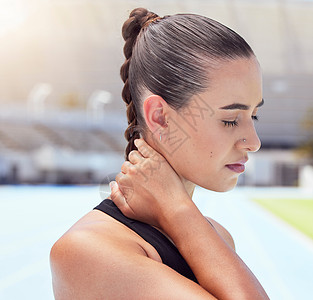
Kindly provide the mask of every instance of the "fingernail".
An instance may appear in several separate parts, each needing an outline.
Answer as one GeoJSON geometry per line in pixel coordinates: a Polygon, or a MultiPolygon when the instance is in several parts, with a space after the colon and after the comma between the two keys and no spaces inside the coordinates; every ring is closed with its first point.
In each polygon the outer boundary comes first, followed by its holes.
{"type": "Polygon", "coordinates": [[[135,139],[134,142],[135,145],[138,149],[137,143],[137,139],[135,139]]]}
{"type": "Polygon", "coordinates": [[[109,184],[109,185],[112,192],[112,189],[116,186],[116,182],[115,181],[111,181],[109,184]]]}

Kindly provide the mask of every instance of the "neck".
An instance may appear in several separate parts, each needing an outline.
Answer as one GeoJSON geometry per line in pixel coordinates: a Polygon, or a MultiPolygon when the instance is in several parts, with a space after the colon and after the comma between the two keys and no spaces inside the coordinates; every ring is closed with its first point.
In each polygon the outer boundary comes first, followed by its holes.
{"type": "MultiPolygon", "coordinates": [[[[187,192],[191,199],[192,199],[193,193],[195,188],[195,184],[178,174],[187,192]]],[[[158,145],[158,144],[155,143],[155,139],[149,134],[149,135],[141,137],[142,138],[153,148],[158,152],[165,157],[166,157],[163,152],[158,145]]]]}
{"type": "Polygon", "coordinates": [[[181,179],[184,186],[187,192],[191,199],[192,199],[192,198],[194,191],[196,185],[190,181],[184,178],[180,175],[179,174],[180,179],[181,179]]]}

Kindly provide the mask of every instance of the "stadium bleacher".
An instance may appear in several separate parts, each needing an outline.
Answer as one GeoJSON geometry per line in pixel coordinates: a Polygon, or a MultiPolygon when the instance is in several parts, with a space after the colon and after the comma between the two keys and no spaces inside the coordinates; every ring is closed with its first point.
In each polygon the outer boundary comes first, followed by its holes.
{"type": "MultiPolygon", "coordinates": [[[[0,146],[1,174],[19,174],[15,180],[25,182],[42,182],[41,172],[57,172],[57,170],[37,170],[36,157],[40,153],[52,152],[56,155],[70,151],[73,162],[69,166],[87,159],[87,154],[105,168],[109,163],[98,160],[101,155],[113,158],[112,153],[118,153],[117,163],[123,162],[123,153],[126,143],[123,135],[127,124],[125,114],[125,105],[121,98],[122,83],[119,77],[119,68],[123,61],[121,27],[130,10],[134,8],[134,3],[126,0],[106,1],[71,0],[65,1],[42,1],[40,5],[34,5],[32,13],[16,31],[0,35],[1,50],[0,55],[0,77],[2,78],[0,92],[0,146]],[[109,106],[101,107],[104,120],[88,120],[88,115],[84,110],[89,97],[99,89],[107,90],[113,99],[109,106]],[[30,92],[40,82],[48,82],[46,91],[47,101],[34,109],[39,111],[46,108],[42,116],[29,117],[26,107],[30,92]],[[67,105],[71,106],[77,100],[82,99],[82,111],[77,115],[73,112],[58,112],[58,116],[50,117],[49,112],[56,108],[61,110],[62,99],[68,99],[67,105]],[[20,108],[15,110],[8,107],[11,102],[20,108]],[[18,54],[22,44],[24,49],[23,56],[18,54]],[[35,169],[31,175],[24,170],[35,169]],[[41,28],[51,28],[47,33],[41,28]]],[[[313,59],[313,1],[291,0],[275,0],[257,1],[245,0],[209,1],[197,0],[191,1],[181,0],[159,1],[147,0],[144,5],[161,15],[183,12],[199,13],[220,21],[238,32],[247,40],[254,50],[259,60],[263,71],[265,104],[259,112],[260,121],[255,124],[262,143],[262,150],[257,155],[262,163],[254,168],[263,168],[268,161],[270,166],[263,174],[272,174],[272,177],[248,180],[248,173],[243,181],[262,184],[293,184],[298,181],[296,174],[304,163],[293,155],[292,150],[313,135],[302,126],[306,114],[313,106],[313,59]],[[285,179],[288,173],[293,173],[289,179],[285,179]]],[[[82,172],[87,173],[87,166],[82,164],[82,172]]],[[[97,173],[96,167],[91,167],[90,172],[97,173]]],[[[80,172],[68,170],[71,176],[80,172]]]]}

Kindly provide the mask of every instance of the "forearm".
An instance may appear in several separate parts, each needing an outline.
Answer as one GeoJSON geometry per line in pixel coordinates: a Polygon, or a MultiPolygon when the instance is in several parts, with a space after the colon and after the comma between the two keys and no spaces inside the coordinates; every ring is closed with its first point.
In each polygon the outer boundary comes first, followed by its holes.
{"type": "Polygon", "coordinates": [[[171,238],[193,271],[200,285],[219,299],[269,299],[259,282],[249,269],[239,257],[227,244],[207,221],[190,199],[185,199],[179,207],[166,215],[162,220],[162,228],[171,238]]]}

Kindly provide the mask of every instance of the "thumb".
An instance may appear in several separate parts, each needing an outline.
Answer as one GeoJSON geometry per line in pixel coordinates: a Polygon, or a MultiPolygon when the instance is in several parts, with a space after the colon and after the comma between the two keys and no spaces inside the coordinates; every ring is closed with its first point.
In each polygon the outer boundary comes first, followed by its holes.
{"type": "Polygon", "coordinates": [[[121,191],[117,182],[116,181],[112,181],[111,183],[110,181],[111,194],[110,198],[119,209],[125,216],[130,218],[134,218],[134,212],[130,206],[128,204],[124,195],[121,191]]]}
{"type": "Polygon", "coordinates": [[[111,181],[109,184],[111,191],[111,193],[109,199],[110,199],[114,202],[116,206],[120,208],[126,204],[126,200],[118,185],[116,181],[111,181]]]}

